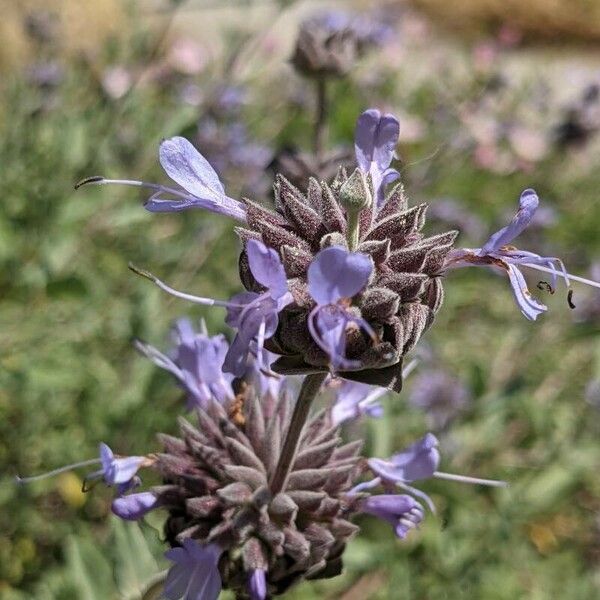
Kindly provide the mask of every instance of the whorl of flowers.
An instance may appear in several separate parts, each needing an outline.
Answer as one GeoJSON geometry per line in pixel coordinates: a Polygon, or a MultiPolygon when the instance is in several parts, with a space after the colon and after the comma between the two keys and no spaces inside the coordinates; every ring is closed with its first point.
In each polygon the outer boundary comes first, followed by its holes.
{"type": "MultiPolygon", "coordinates": [[[[427,237],[421,233],[425,221],[426,205],[409,208],[401,184],[395,187],[380,210],[372,204],[356,211],[348,207],[348,199],[353,193],[368,199],[373,194],[362,171],[358,170],[349,178],[342,172],[332,185],[311,179],[306,196],[280,176],[275,185],[275,211],[246,200],[248,227],[236,229],[243,240],[260,239],[280,254],[294,301],[280,315],[280,326],[267,345],[272,352],[284,356],[273,365],[275,370],[282,373],[306,373],[328,369],[338,354],[307,327],[315,306],[349,304],[356,317],[364,320],[367,325],[346,331],[345,356],[338,356],[338,370],[353,379],[400,389],[401,358],[411,350],[431,323],[443,300],[441,276],[445,259],[457,234],[453,232],[427,237]],[[362,284],[345,296],[333,294],[320,300],[315,297],[315,276],[311,277],[310,267],[318,254],[331,252],[330,261],[322,265],[323,277],[328,280],[335,278],[348,282],[353,279],[362,284]],[[347,264],[349,250],[365,257],[364,275],[355,267],[347,264]]],[[[243,253],[240,259],[241,280],[248,290],[256,290],[256,284],[243,253]]],[[[323,319],[315,325],[318,331],[331,331],[338,321],[325,323],[323,319]]]]}
{"type": "Polygon", "coordinates": [[[116,490],[111,510],[122,519],[137,520],[155,508],[168,511],[164,534],[172,548],[165,554],[172,562],[163,591],[169,600],[216,600],[222,588],[234,590],[238,599],[262,600],[282,593],[298,580],[330,577],[340,573],[345,544],[359,529],[351,520],[359,513],[370,514],[389,522],[400,539],[418,526],[433,503],[414,483],[432,477],[488,485],[505,484],[440,472],[439,442],[431,432],[390,458],[361,458],[361,441],[341,442],[340,425],[363,415],[381,416],[381,390],[370,388],[367,383],[400,390],[403,358],[429,326],[443,301],[441,278],[450,267],[483,265],[508,274],[518,304],[525,316],[533,320],[547,308],[531,296],[519,267],[547,271],[553,278],[544,287],[553,292],[557,277],[600,285],[568,274],[558,258],[544,257],[508,245],[529,223],[540,201],[532,189],[522,193],[519,210],[510,224],[493,235],[481,248],[452,250],[456,232],[424,237],[425,204],[409,208],[401,186],[386,189],[399,175],[391,166],[400,126],[395,118],[370,109],[358,119],[355,142],[358,168],[349,176],[342,170],[333,182],[310,180],[305,195],[280,176],[275,183],[275,209],[229,197],[211,165],[184,138],[173,138],[160,144],[160,163],[179,187],[92,177],[81,183],[118,183],[153,189],[145,208],[155,213],[201,207],[242,222],[237,230],[243,244],[239,268],[244,291],[227,300],[210,299],[175,290],[149,272],[131,267],[171,295],[192,302],[226,309],[226,323],[236,331],[231,345],[222,337],[195,332],[189,321],[181,320],[175,327],[175,348],[166,354],[139,340],[135,345],[144,354],[175,377],[197,422],[180,419],[180,436],[159,435],[164,452],[123,458],[101,443],[99,457],[21,481],[32,481],[73,468],[99,465],[85,480],[101,480],[116,490]],[[315,415],[310,408],[325,383],[336,399],[315,415]],[[156,470],[163,481],[140,492],[140,469],[156,470]],[[294,402],[289,381],[281,374],[305,376],[294,402]]]}

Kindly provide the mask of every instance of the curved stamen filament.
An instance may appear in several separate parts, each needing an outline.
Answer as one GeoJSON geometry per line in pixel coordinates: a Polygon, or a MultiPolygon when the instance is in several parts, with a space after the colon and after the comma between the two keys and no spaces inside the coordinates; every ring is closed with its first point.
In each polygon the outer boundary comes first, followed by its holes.
{"type": "Polygon", "coordinates": [[[78,468],[100,464],[102,459],[96,458],[67,465],[39,475],[27,477],[16,476],[17,483],[22,484],[43,480],[65,472],[68,472],[78,468]]]}
{"type": "MultiPolygon", "coordinates": [[[[566,272],[557,273],[564,278],[568,286],[570,280],[576,281],[590,286],[595,287],[600,289],[600,282],[598,282],[578,276],[566,272]]],[[[547,273],[556,274],[556,271],[549,268],[534,264],[530,263],[522,263],[522,266],[545,272],[547,273]]]]}
{"type": "Polygon", "coordinates": [[[209,306],[218,306],[226,308],[243,308],[247,305],[242,305],[214,299],[200,297],[178,291],[164,283],[164,282],[150,272],[129,263],[128,268],[135,273],[151,281],[161,289],[171,295],[197,304],[209,306]]]}
{"type": "Polygon", "coordinates": [[[436,471],[433,476],[437,478],[452,481],[477,485],[482,485],[492,487],[508,487],[509,483],[501,480],[496,480],[484,479],[448,473],[436,471]]]}

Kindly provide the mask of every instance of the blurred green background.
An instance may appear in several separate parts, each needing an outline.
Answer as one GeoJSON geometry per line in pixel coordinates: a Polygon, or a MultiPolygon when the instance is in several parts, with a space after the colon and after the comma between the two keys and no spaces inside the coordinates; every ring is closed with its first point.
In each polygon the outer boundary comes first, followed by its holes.
{"type": "MultiPolygon", "coordinates": [[[[599,3],[578,0],[565,15],[559,3],[537,0],[525,17],[509,3],[447,3],[146,1],[4,1],[0,36],[0,436],[0,599],[85,599],[134,598],[166,564],[160,539],[161,515],[153,515],[138,528],[110,517],[110,489],[81,494],[81,480],[74,472],[25,487],[14,485],[15,474],[33,474],[93,456],[101,439],[122,453],[142,454],[156,449],[155,432],[173,432],[183,403],[171,379],[133,352],[131,338],[141,337],[164,349],[170,324],[181,315],[206,318],[210,331],[223,331],[222,312],[194,307],[162,294],[127,270],[128,260],[150,269],[181,289],[223,298],[239,290],[236,262],[238,243],[227,220],[196,211],[152,216],[142,209],[143,196],[132,188],[107,187],[73,190],[73,184],[89,174],[166,181],[156,160],[159,141],[173,134],[187,135],[215,163],[232,197],[243,193],[266,200],[270,176],[265,167],[282,147],[309,148],[313,89],[288,64],[299,21],[321,8],[358,10],[359,20],[380,19],[390,29],[345,78],[331,86],[330,147],[351,143],[355,117],[369,105],[397,113],[403,125],[399,153],[404,181],[412,202],[431,202],[431,231],[461,225],[460,245],[475,246],[510,218],[522,188],[535,186],[545,207],[535,225],[518,240],[522,247],[563,258],[571,272],[587,275],[600,257],[600,64],[599,3]]],[[[600,292],[576,285],[572,312],[561,287],[553,297],[537,290],[535,273],[529,285],[551,308],[537,323],[526,322],[515,306],[506,279],[475,269],[448,275],[445,305],[419,351],[420,364],[401,396],[386,399],[386,418],[353,426],[350,435],[365,435],[369,454],[385,456],[433,427],[443,445],[443,470],[510,480],[510,489],[493,491],[434,480],[423,486],[439,508],[407,542],[398,541],[387,525],[370,518],[348,549],[345,574],[326,583],[304,583],[288,595],[296,599],[593,599],[600,594],[600,292]],[[433,371],[449,373],[462,387],[460,407],[440,424],[415,406],[418,385],[433,371]]],[[[452,409],[443,389],[428,401],[452,409]]]]}

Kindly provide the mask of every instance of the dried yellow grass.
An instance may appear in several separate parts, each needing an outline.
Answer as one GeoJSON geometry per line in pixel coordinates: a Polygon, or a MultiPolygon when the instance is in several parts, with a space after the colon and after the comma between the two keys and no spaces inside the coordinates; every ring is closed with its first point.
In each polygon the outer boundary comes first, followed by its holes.
{"type": "Polygon", "coordinates": [[[480,31],[504,22],[516,27],[529,37],[535,37],[553,40],[576,40],[590,42],[600,42],[600,0],[424,0],[408,0],[415,6],[422,9],[445,26],[465,31],[480,31]]]}
{"type": "Polygon", "coordinates": [[[2,8],[2,17],[0,21],[0,68],[7,68],[35,58],[35,49],[26,35],[23,23],[26,16],[36,11],[45,10],[57,15],[60,23],[60,43],[67,53],[83,51],[93,53],[108,36],[126,34],[122,27],[125,22],[123,10],[124,3],[120,0],[10,0],[2,8]]]}

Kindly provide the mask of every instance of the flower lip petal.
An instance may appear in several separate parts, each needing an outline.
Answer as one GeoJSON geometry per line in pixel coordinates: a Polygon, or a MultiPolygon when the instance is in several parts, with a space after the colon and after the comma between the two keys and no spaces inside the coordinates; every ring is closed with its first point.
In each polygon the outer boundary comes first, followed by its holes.
{"type": "Polygon", "coordinates": [[[370,468],[379,476],[392,482],[409,483],[416,480],[426,479],[433,476],[439,465],[440,457],[437,438],[433,434],[429,433],[422,438],[409,446],[401,452],[394,455],[388,460],[373,458],[368,461],[370,468]]]}
{"type": "Polygon", "coordinates": [[[528,227],[539,204],[539,199],[536,193],[533,189],[529,188],[522,192],[519,203],[519,209],[510,223],[492,235],[478,253],[482,256],[498,250],[508,244],[526,228],[528,227]]]}
{"type": "Polygon", "coordinates": [[[170,178],[191,194],[200,198],[207,197],[214,199],[220,199],[225,193],[223,186],[216,172],[210,164],[187,139],[178,136],[161,141],[159,155],[161,165],[170,178]]]}
{"type": "Polygon", "coordinates": [[[155,495],[150,492],[139,492],[116,498],[112,501],[111,509],[114,514],[124,520],[138,520],[143,517],[146,513],[158,506],[158,501],[155,495]]]}
{"type": "Polygon", "coordinates": [[[276,299],[281,297],[288,292],[287,280],[284,268],[280,258],[275,250],[269,248],[259,241],[255,240],[249,240],[246,247],[250,269],[255,279],[262,285],[268,289],[272,297],[276,299]]]}
{"type": "Polygon", "coordinates": [[[389,166],[393,158],[393,153],[398,142],[400,126],[398,120],[391,114],[382,115],[378,109],[368,109],[361,114],[357,120],[355,132],[355,152],[358,165],[364,172],[369,173],[374,162],[377,169],[382,174],[389,166]]]}
{"type": "Polygon", "coordinates": [[[319,252],[308,268],[308,285],[310,294],[318,304],[334,304],[344,298],[351,298],[363,289],[367,284],[373,269],[372,259],[368,255],[356,252],[350,252],[340,246],[331,246],[319,252]]]}
{"type": "Polygon", "coordinates": [[[530,320],[536,320],[538,316],[548,310],[547,306],[541,303],[535,298],[530,293],[523,275],[519,269],[514,265],[508,263],[507,269],[511,286],[517,303],[523,315],[530,320]]]}
{"type": "Polygon", "coordinates": [[[99,443],[99,451],[103,470],[106,474],[111,468],[113,463],[114,454],[108,445],[103,442],[99,443]]]}

